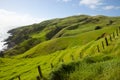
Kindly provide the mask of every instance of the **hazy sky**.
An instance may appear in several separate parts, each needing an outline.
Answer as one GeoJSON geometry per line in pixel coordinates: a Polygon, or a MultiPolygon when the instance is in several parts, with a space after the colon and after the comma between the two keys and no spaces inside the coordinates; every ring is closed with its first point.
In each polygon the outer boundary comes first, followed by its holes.
{"type": "MultiPolygon", "coordinates": [[[[120,0],[0,0],[0,40],[4,38],[2,37],[5,37],[5,34],[9,29],[24,25],[35,23],[48,19],[55,18],[57,18],[69,16],[81,14],[96,15],[101,15],[116,16],[120,16],[120,0]]],[[[0,46],[2,45],[0,42],[0,46]]]]}
{"type": "MultiPolygon", "coordinates": [[[[81,14],[96,15],[103,15],[116,16],[120,16],[120,0],[0,0],[0,29],[4,28],[2,27],[14,27],[23,25],[28,24],[34,23],[35,22],[39,22],[43,20],[54,18],[64,17],[68,16],[81,14]]],[[[6,28],[8,29],[10,28],[6,28]]]]}

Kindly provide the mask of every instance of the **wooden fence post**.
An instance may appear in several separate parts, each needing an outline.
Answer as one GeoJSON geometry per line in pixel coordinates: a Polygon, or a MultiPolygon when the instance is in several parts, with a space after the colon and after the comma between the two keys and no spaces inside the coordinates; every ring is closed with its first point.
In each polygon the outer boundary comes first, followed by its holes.
{"type": "Polygon", "coordinates": [[[35,77],[38,79],[36,80],[40,80],[40,77],[39,76],[35,77]]]}
{"type": "Polygon", "coordinates": [[[97,47],[99,53],[100,51],[100,49],[98,44],[97,47]]]}
{"type": "Polygon", "coordinates": [[[62,61],[63,62],[64,62],[63,58],[62,61]]]}
{"type": "Polygon", "coordinates": [[[119,36],[118,31],[118,29],[116,29],[116,33],[118,37],[119,36]]]}
{"type": "Polygon", "coordinates": [[[53,68],[54,67],[52,63],[51,64],[51,68],[53,68]]]}
{"type": "Polygon", "coordinates": [[[118,35],[120,32],[120,26],[118,29],[118,35]]]}
{"type": "Polygon", "coordinates": [[[119,34],[120,32],[120,26],[119,28],[119,34]]]}
{"type": "Polygon", "coordinates": [[[106,46],[110,45],[108,43],[107,37],[105,37],[106,46]]]}
{"type": "Polygon", "coordinates": [[[61,59],[59,57],[59,62],[61,62],[61,59]]]}
{"type": "Polygon", "coordinates": [[[117,29],[118,31],[118,37],[119,35],[119,29],[117,29]]]}
{"type": "Polygon", "coordinates": [[[72,54],[71,56],[72,60],[74,60],[74,56],[72,54]]]}
{"type": "Polygon", "coordinates": [[[40,66],[38,66],[38,70],[40,78],[43,78],[42,72],[40,66]]]}
{"type": "Polygon", "coordinates": [[[80,51],[80,58],[82,58],[82,53],[80,51]]]}
{"type": "Polygon", "coordinates": [[[113,31],[113,37],[115,40],[115,33],[113,31]]]}
{"type": "Polygon", "coordinates": [[[112,37],[110,33],[109,37],[110,35],[110,41],[112,41],[112,37]]]}
{"type": "Polygon", "coordinates": [[[18,76],[18,80],[21,80],[20,75],[18,76]]]}
{"type": "Polygon", "coordinates": [[[104,42],[102,40],[102,45],[103,49],[105,49],[104,42]]]}

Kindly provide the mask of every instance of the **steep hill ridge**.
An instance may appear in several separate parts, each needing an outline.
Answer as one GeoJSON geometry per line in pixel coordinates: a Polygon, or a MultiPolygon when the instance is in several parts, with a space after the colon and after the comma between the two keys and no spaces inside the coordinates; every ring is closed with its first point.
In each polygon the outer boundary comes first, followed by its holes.
{"type": "Polygon", "coordinates": [[[57,38],[68,37],[80,35],[80,34],[92,31],[94,32],[94,30],[98,27],[100,27],[100,29],[107,27],[116,26],[118,26],[120,18],[118,17],[114,17],[100,16],[102,15],[96,16],[80,15],[81,16],[76,16],[66,17],[68,18],[55,19],[44,21],[38,24],[34,24],[32,25],[26,26],[11,30],[8,32],[12,34],[6,41],[7,41],[10,49],[9,48],[6,52],[7,55],[13,55],[22,54],[28,50],[36,45],[45,41],[51,40],[57,38]]]}
{"type": "Polygon", "coordinates": [[[7,41],[11,43],[17,40],[18,40],[16,43],[12,43],[13,47],[12,46],[5,52],[5,56],[4,58],[0,58],[0,80],[9,80],[13,79],[17,80],[19,75],[21,78],[21,80],[36,80],[36,78],[39,74],[37,70],[37,66],[40,65],[43,77],[49,80],[90,80],[88,79],[95,80],[118,80],[120,79],[119,75],[120,71],[119,67],[120,61],[119,56],[120,58],[120,49],[119,51],[120,45],[119,47],[120,41],[120,32],[119,28],[120,25],[119,20],[120,22],[120,17],[114,17],[100,16],[102,15],[96,16],[91,16],[81,15],[79,16],[73,16],[65,18],[60,19],[56,19],[45,21],[39,24],[33,24],[37,26],[36,27],[32,25],[14,29],[9,32],[13,34],[7,41]],[[105,38],[107,38],[109,43],[107,47],[106,45],[105,38]],[[116,34],[118,29],[119,30],[119,36],[116,34]],[[103,41],[104,47],[106,49],[103,49],[102,41],[103,41]],[[41,28],[42,25],[42,29],[39,30],[38,28],[41,28]],[[19,42],[19,40],[17,39],[22,38],[19,42]],[[111,41],[110,36],[110,34],[112,39],[111,41]],[[22,35],[20,34],[18,33],[22,33],[22,35]],[[98,51],[98,47],[99,45],[99,49],[98,51]],[[27,38],[26,36],[27,33],[27,38]]]}

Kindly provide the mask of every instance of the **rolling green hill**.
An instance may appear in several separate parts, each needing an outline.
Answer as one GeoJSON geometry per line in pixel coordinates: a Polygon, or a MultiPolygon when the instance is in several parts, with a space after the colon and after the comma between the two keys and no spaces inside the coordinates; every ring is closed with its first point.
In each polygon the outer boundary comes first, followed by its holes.
{"type": "Polygon", "coordinates": [[[120,42],[120,25],[119,20],[120,22],[120,17],[115,17],[101,16],[103,15],[95,16],[82,15],[78,16],[73,16],[64,18],[60,18],[44,21],[38,24],[29,25],[14,29],[9,31],[12,35],[6,40],[8,44],[9,49],[4,52],[5,56],[4,58],[0,58],[0,80],[18,80],[18,77],[20,74],[21,80],[37,80],[37,78],[36,78],[39,74],[37,70],[37,66],[40,65],[44,79],[51,80],[119,80],[120,78],[119,73],[120,75],[120,58],[119,60],[120,54],[119,46],[120,42]],[[106,38],[107,38],[108,45],[106,45],[105,37],[106,38]]]}

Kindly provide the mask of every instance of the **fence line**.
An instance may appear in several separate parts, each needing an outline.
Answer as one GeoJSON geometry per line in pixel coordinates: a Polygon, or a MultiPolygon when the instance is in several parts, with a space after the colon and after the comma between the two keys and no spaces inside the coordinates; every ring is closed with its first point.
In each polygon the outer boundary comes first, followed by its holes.
{"type": "MultiPolygon", "coordinates": [[[[113,33],[109,35],[109,38],[111,42],[117,37],[119,36],[120,32],[120,26],[119,28],[114,31],[116,32],[113,32],[113,33]],[[112,37],[113,34],[113,39],[112,37]]],[[[106,46],[109,46],[108,37],[106,36],[104,40],[105,40],[105,43],[104,45],[104,41],[101,42],[103,50],[104,48],[105,50],[105,45],[106,43],[106,46]]],[[[101,51],[99,45],[97,45],[97,51],[100,52],[101,51]]]]}
{"type": "MultiPolygon", "coordinates": [[[[116,36],[119,36],[120,33],[120,27],[118,29],[116,29],[116,31],[109,35],[109,38],[111,42],[116,38],[116,36]],[[112,37],[112,35],[114,36],[112,37]],[[115,33],[117,33],[115,34],[115,33]]],[[[108,42],[108,39],[107,36],[104,38],[104,41],[101,42],[103,51],[105,49],[105,46],[109,46],[109,42],[108,42]],[[105,41],[105,42],[104,42],[105,41]],[[105,43],[105,44],[104,44],[105,43]]],[[[39,76],[36,77],[37,80],[41,80],[42,79],[42,80],[45,80],[43,79],[43,74],[42,74],[42,71],[40,65],[37,67],[38,69],[39,76]]],[[[99,45],[97,45],[97,52],[101,52],[101,50],[99,45]]],[[[70,55],[71,58],[71,60],[75,60],[75,59],[73,55],[70,55]]],[[[59,59],[59,62],[61,62],[64,63],[64,59],[62,59],[61,60],[59,59]]],[[[54,68],[54,65],[52,63],[50,64],[52,70],[52,68],[54,68]]],[[[21,78],[20,75],[17,76],[18,80],[21,80],[21,78]]],[[[82,53],[80,52],[79,57],[82,58],[82,53]]],[[[72,70],[72,72],[75,70],[72,70]]],[[[67,74],[68,75],[70,72],[67,74]]],[[[13,79],[12,79],[13,80],[13,79]]]]}

